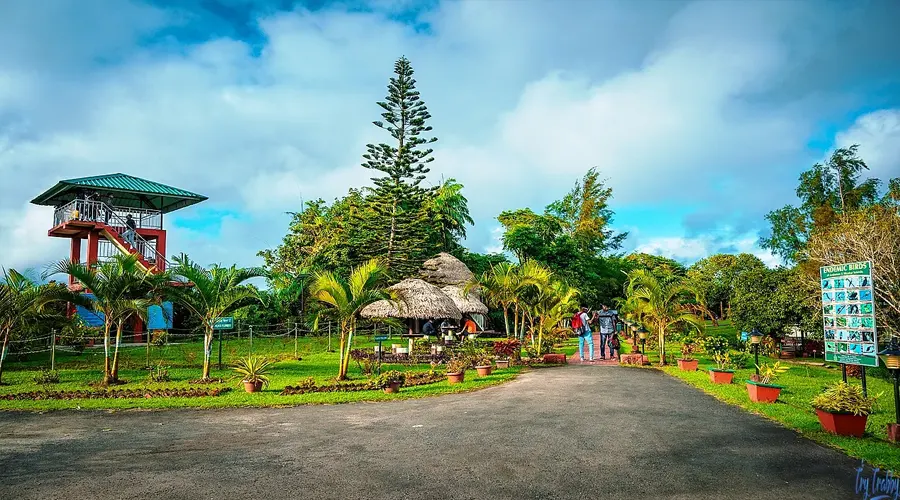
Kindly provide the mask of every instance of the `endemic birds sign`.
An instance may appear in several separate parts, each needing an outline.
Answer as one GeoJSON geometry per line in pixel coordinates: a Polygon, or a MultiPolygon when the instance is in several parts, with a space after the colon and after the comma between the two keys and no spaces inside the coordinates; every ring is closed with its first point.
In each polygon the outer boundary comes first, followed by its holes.
{"type": "Polygon", "coordinates": [[[874,290],[872,281],[870,261],[820,267],[820,271],[825,344],[825,356],[827,361],[873,367],[878,367],[877,348],[877,339],[874,310],[874,290]]]}

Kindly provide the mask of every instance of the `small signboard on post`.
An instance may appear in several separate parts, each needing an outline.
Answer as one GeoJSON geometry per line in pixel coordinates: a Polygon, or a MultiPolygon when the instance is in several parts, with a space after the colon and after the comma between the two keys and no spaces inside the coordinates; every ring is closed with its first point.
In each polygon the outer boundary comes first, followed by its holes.
{"type": "Polygon", "coordinates": [[[871,263],[867,261],[820,267],[820,272],[826,361],[872,367],[878,367],[877,346],[877,336],[874,305],[874,288],[872,280],[871,263]]]}
{"type": "Polygon", "coordinates": [[[213,325],[213,329],[218,330],[232,330],[234,327],[234,317],[220,317],[215,320],[213,325]]]}

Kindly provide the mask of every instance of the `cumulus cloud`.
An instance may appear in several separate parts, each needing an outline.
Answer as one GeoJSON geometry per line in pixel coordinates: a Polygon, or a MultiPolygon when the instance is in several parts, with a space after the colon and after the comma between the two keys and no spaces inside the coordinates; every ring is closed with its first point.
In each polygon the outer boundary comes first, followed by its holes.
{"type": "MultiPolygon", "coordinates": [[[[200,10],[163,8],[142,3],[52,0],[37,8],[22,2],[0,3],[0,210],[15,222],[0,222],[0,264],[28,266],[65,254],[45,236],[50,220],[27,201],[60,179],[120,171],[196,191],[211,197],[203,205],[169,217],[172,252],[186,251],[202,262],[257,263],[256,251],[277,244],[301,199],[331,198],[368,183],[372,173],[358,166],[366,143],[387,140],[373,125],[393,61],[403,53],[412,59],[421,91],[432,112],[438,141],[430,183],[451,175],[464,183],[476,223],[468,242],[472,249],[497,249],[496,216],[503,209],[527,206],[538,209],[560,196],[589,168],[597,165],[615,189],[614,207],[648,207],[654,218],[668,218],[672,202],[692,206],[680,235],[641,232],[642,243],[664,252],[660,238],[703,239],[727,226],[737,249],[760,224],[762,213],[789,200],[798,174],[815,158],[805,147],[810,132],[835,108],[848,113],[846,70],[839,81],[815,61],[845,59],[865,82],[867,54],[877,53],[858,35],[826,54],[820,41],[865,21],[885,44],[895,31],[879,28],[888,17],[882,5],[850,11],[811,3],[572,2],[564,8],[545,2],[440,2],[411,12],[409,2],[375,1],[367,11],[344,11],[340,6],[282,11],[229,1],[221,4],[240,25],[200,10]],[[803,66],[816,69],[816,84],[797,72],[803,66]],[[817,22],[798,28],[813,13],[817,22]],[[206,217],[204,212],[241,214],[206,217]]],[[[880,144],[873,168],[890,169],[896,116],[871,114],[838,138],[880,144]]],[[[691,254],[715,250],[714,245],[698,245],[691,254]]],[[[644,218],[618,222],[641,228],[644,218]]],[[[882,82],[896,78],[877,67],[882,82]]]]}
{"type": "Polygon", "coordinates": [[[837,135],[836,143],[840,147],[847,147],[854,144],[860,144],[859,154],[866,162],[870,170],[868,174],[884,181],[900,176],[900,108],[880,110],[860,116],[849,129],[837,135]]]}

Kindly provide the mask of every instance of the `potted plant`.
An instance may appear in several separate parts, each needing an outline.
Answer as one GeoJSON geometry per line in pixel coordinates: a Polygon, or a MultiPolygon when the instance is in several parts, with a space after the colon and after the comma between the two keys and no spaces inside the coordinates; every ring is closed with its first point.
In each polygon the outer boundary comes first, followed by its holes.
{"type": "Polygon", "coordinates": [[[815,409],[822,428],[827,432],[847,436],[862,437],[865,431],[868,416],[873,410],[876,398],[865,396],[860,386],[852,385],[840,381],[828,387],[820,394],[813,399],[812,404],[815,409]]]}
{"type": "Polygon", "coordinates": [[[762,366],[756,365],[760,372],[760,381],[747,380],[747,386],[748,394],[752,402],[762,402],[771,403],[776,401],[783,387],[781,386],[772,384],[778,377],[790,368],[782,365],[777,361],[773,366],[767,363],[762,366]]]}
{"type": "Polygon", "coordinates": [[[378,379],[378,384],[380,388],[382,388],[385,393],[395,393],[399,392],[400,388],[405,382],[405,374],[395,370],[390,370],[380,375],[378,379]]]}
{"type": "Polygon", "coordinates": [[[698,367],[698,360],[693,357],[696,346],[694,339],[691,337],[685,337],[682,341],[681,352],[682,354],[682,358],[677,360],[678,367],[682,370],[687,371],[696,371],[698,367]]]}
{"type": "Polygon", "coordinates": [[[476,357],[474,359],[475,368],[477,372],[479,377],[489,376],[492,372],[492,360],[490,356],[484,354],[476,357]]]}
{"type": "Polygon", "coordinates": [[[508,368],[511,360],[516,359],[521,351],[521,342],[517,339],[512,338],[508,339],[495,341],[493,345],[493,349],[494,355],[499,359],[496,359],[496,365],[498,369],[504,368],[508,368]]]}
{"type": "Polygon", "coordinates": [[[269,384],[268,372],[271,363],[267,358],[259,356],[249,356],[248,358],[239,360],[233,369],[236,373],[242,377],[242,382],[246,392],[251,393],[258,392],[269,384]]]}
{"type": "Polygon", "coordinates": [[[462,383],[464,380],[465,372],[469,365],[463,360],[459,358],[453,358],[447,362],[447,366],[446,367],[447,371],[448,383],[452,385],[453,384],[462,383]]]}
{"type": "Polygon", "coordinates": [[[715,353],[713,357],[717,367],[709,369],[710,377],[711,382],[715,384],[731,384],[733,379],[734,374],[733,365],[730,354],[726,352],[727,353],[715,353]]]}

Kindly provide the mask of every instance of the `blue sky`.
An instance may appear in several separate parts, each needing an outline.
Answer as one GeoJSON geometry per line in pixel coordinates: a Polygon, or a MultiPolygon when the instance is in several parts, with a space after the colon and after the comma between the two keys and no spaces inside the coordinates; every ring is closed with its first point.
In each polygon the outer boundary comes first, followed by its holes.
{"type": "Polygon", "coordinates": [[[66,255],[65,242],[46,238],[52,214],[27,202],[60,179],[123,171],[204,194],[211,200],[168,217],[171,252],[185,251],[202,262],[257,264],[256,251],[277,245],[301,199],[333,198],[367,183],[370,173],[359,166],[366,143],[387,139],[373,125],[395,59],[403,54],[411,59],[438,138],[430,183],[452,176],[464,183],[474,219],[467,245],[478,252],[498,248],[496,215],[505,208],[541,207],[558,198],[588,169],[596,166],[614,189],[615,227],[631,232],[625,247],[691,261],[719,251],[749,251],[775,262],[755,244],[765,228],[764,213],[793,201],[797,176],[835,147],[858,143],[874,177],[900,176],[900,46],[893,20],[900,18],[900,3],[889,1],[729,2],[530,0],[305,2],[249,0],[66,1],[0,2],[0,266],[37,267],[66,255]]]}

